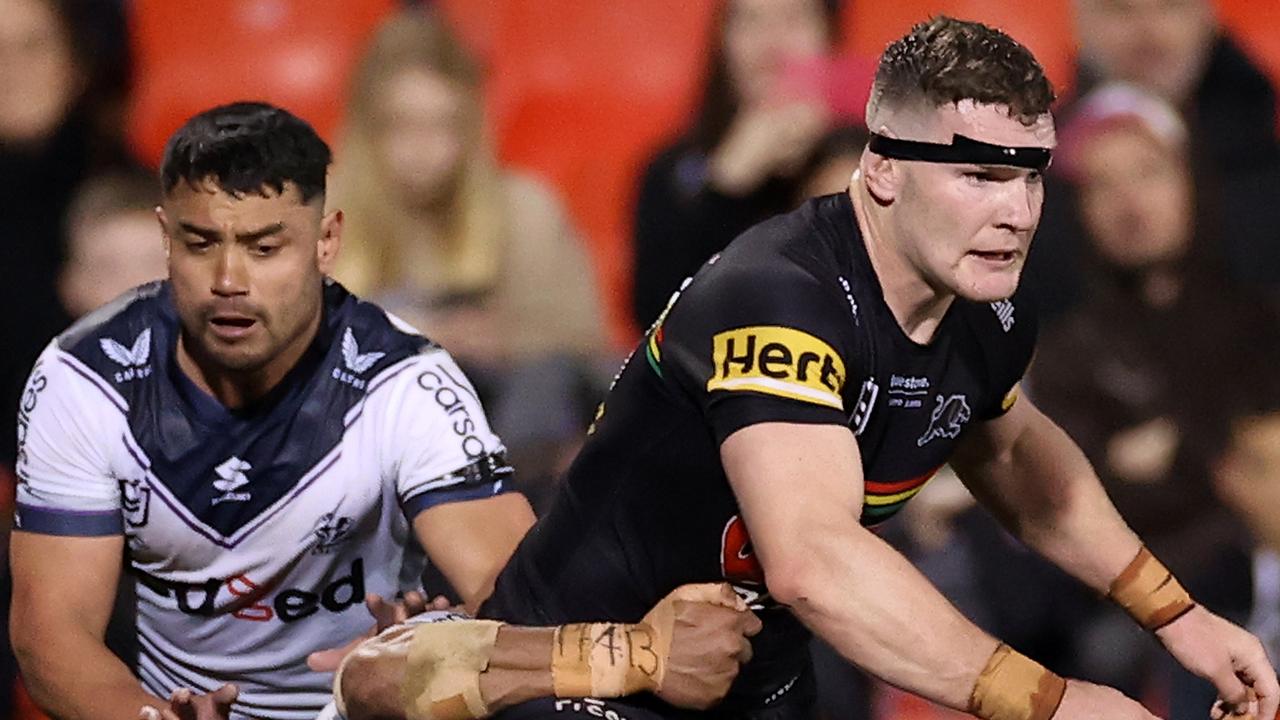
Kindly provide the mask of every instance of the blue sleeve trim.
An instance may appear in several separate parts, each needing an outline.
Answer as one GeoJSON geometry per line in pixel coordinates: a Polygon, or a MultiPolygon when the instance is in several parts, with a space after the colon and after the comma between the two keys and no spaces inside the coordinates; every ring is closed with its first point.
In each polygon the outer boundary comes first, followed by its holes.
{"type": "Polygon", "coordinates": [[[442,504],[488,498],[510,491],[505,485],[504,480],[499,480],[480,486],[473,485],[462,487],[456,486],[423,492],[405,500],[402,504],[403,511],[407,519],[412,522],[417,515],[426,510],[442,504]]]}
{"type": "Polygon", "coordinates": [[[92,511],[80,511],[48,508],[18,503],[15,512],[15,529],[33,533],[62,536],[107,536],[123,534],[123,520],[119,510],[92,511]]]}

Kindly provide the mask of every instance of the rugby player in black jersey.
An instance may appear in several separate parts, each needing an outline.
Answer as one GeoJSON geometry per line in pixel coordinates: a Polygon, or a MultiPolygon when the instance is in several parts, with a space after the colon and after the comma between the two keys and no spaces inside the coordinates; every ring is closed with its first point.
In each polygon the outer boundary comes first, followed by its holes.
{"type": "MultiPolygon", "coordinates": [[[[894,685],[989,720],[1150,719],[1144,707],[1108,687],[1060,678],[968,622],[872,528],[898,510],[947,461],[975,495],[1030,547],[1126,609],[1184,665],[1215,684],[1220,697],[1212,716],[1275,716],[1276,674],[1254,637],[1197,605],[1116,514],[1079,448],[1017,391],[1036,338],[1036,314],[1017,284],[1043,202],[1041,176],[1053,150],[1052,91],[1036,59],[1008,36],[980,24],[940,18],[916,27],[883,53],[866,115],[873,137],[847,193],[823,197],[751,229],[696,274],[664,311],[615,382],[553,508],[521,542],[480,615],[532,626],[599,620],[635,621],[677,584],[729,579],[765,624],[728,698],[704,715],[681,711],[643,693],[618,701],[542,700],[508,709],[503,720],[594,716],[644,720],[693,716],[778,720],[813,716],[813,682],[808,659],[808,633],[817,633],[851,661],[894,685]]],[[[600,632],[567,653],[635,664],[608,634],[600,632]]],[[[556,661],[551,669],[557,690],[572,684],[573,668],[556,661]]],[[[360,667],[363,677],[404,672],[393,664],[360,667]]]]}
{"type": "MultiPolygon", "coordinates": [[[[866,116],[873,136],[848,193],[823,197],[751,229],[703,267],[672,301],[619,375],[553,508],[522,541],[481,614],[531,626],[593,620],[634,621],[673,587],[727,578],[758,611],[765,625],[729,697],[708,716],[779,720],[813,716],[807,638],[816,632],[849,660],[884,680],[949,707],[1000,720],[1152,718],[1140,705],[1109,688],[1059,677],[972,625],[871,528],[897,511],[945,463],[950,463],[975,495],[1030,547],[1126,609],[1187,668],[1213,682],[1221,696],[1213,714],[1275,716],[1277,678],[1260,644],[1249,634],[1197,605],[1120,519],[1076,444],[1017,392],[1036,339],[1036,314],[1017,284],[1043,202],[1042,176],[1055,143],[1051,87],[1031,54],[1002,32],[941,17],[915,27],[882,55],[866,116]]],[[[542,700],[505,711],[503,719],[613,715],[633,719],[689,716],[648,694],[616,702],[542,700]]]]}

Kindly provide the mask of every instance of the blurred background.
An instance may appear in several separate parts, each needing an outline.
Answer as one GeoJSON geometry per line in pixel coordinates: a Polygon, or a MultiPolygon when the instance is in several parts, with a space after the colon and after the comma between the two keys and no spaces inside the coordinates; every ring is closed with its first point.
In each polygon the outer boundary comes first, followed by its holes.
{"type": "MultiPolygon", "coordinates": [[[[0,302],[0,499],[10,504],[24,376],[44,344],[67,324],[130,287],[163,274],[153,174],[167,136],[191,114],[220,103],[251,98],[281,104],[312,123],[337,151],[328,202],[347,213],[347,236],[336,279],[409,320],[451,350],[476,383],[537,508],[542,508],[617,364],[686,276],[748,226],[817,194],[844,190],[866,137],[862,113],[879,50],[918,21],[939,13],[997,25],[1033,50],[1058,90],[1061,147],[1050,175],[1045,215],[1025,274],[1042,304],[1041,349],[1026,390],[1081,443],[1125,516],[1202,602],[1280,643],[1280,504],[1280,378],[1280,305],[1280,151],[1274,89],[1280,78],[1280,4],[1271,0],[570,0],[0,0],[0,302]]],[[[938,478],[887,532],[970,617],[1058,671],[1116,684],[1170,718],[1204,717],[1207,689],[1179,674],[1125,618],[1023,552],[946,476],[938,478]]],[[[827,718],[941,718],[949,714],[867,681],[815,645],[827,718]]],[[[0,659],[0,716],[36,718],[9,659],[0,659]]],[[[125,597],[119,651],[129,654],[125,597]]]]}

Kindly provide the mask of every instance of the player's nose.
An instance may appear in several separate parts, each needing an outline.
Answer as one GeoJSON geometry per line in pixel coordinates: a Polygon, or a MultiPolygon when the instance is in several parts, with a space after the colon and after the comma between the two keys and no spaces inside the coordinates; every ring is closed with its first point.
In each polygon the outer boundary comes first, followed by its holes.
{"type": "Polygon", "coordinates": [[[229,296],[245,294],[248,288],[247,263],[243,255],[235,246],[224,246],[218,249],[218,255],[215,260],[211,289],[215,295],[229,296]]]}
{"type": "Polygon", "coordinates": [[[1016,233],[1028,233],[1034,230],[1039,220],[1042,195],[1038,179],[1034,179],[1028,175],[1005,183],[999,206],[997,224],[1016,233]]]}

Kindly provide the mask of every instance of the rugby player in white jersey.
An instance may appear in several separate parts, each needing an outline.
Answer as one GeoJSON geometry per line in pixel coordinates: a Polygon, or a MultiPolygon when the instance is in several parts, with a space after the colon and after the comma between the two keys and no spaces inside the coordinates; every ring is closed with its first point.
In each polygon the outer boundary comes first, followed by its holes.
{"type": "MultiPolygon", "coordinates": [[[[207,717],[312,718],[330,701],[331,674],[310,671],[307,655],[354,640],[370,627],[366,596],[392,597],[417,568],[405,566],[406,545],[416,540],[470,606],[487,596],[497,572],[534,519],[522,495],[504,492],[512,471],[469,383],[443,349],[373,305],[359,300],[325,277],[340,248],[342,214],[323,209],[329,149],[306,123],[268,104],[240,103],[201,112],[170,138],[161,170],[162,204],[157,210],[169,263],[169,280],[143,286],[85,318],[51,343],[33,368],[19,412],[18,509],[12,544],[12,637],[26,682],[38,704],[55,716],[70,718],[207,717]],[[139,677],[108,652],[102,639],[123,561],[138,586],[139,677]]],[[[667,693],[697,705],[726,690],[679,668],[715,667],[731,678],[759,621],[736,605],[675,602],[676,627],[699,626],[698,632],[675,633],[666,680],[667,693]]],[[[533,663],[551,666],[548,629],[523,635],[511,628],[494,640],[499,653],[529,646],[545,650],[533,663]]],[[[515,697],[547,693],[540,683],[520,694],[521,676],[493,674],[488,690],[515,697]]]]}

